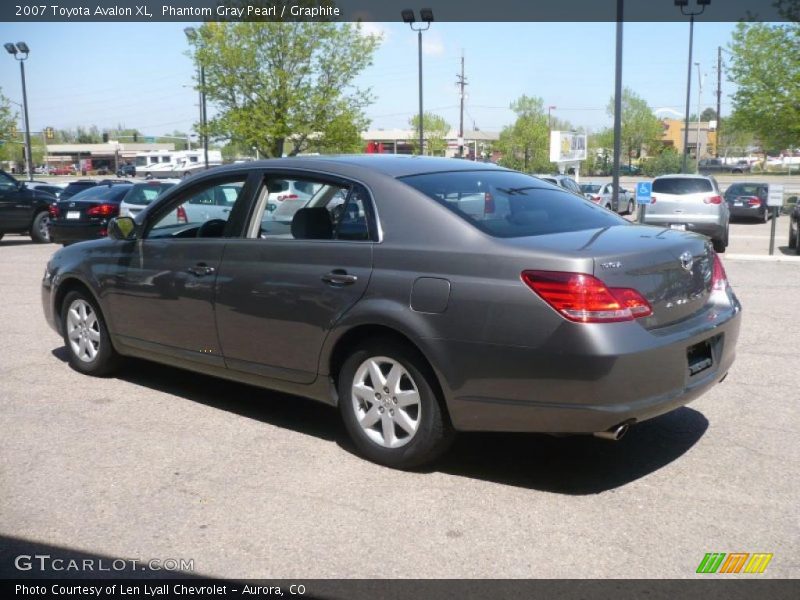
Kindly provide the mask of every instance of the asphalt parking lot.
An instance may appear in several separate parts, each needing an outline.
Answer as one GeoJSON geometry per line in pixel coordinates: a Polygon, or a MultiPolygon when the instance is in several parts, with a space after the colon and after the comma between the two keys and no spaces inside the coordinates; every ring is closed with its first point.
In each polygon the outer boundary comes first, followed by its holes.
{"type": "MultiPolygon", "coordinates": [[[[140,559],[192,559],[196,574],[226,577],[345,578],[591,578],[692,577],[706,552],[767,552],[775,555],[762,577],[796,577],[800,563],[800,522],[796,508],[800,492],[800,318],[800,261],[738,260],[736,254],[752,254],[752,249],[731,247],[724,267],[745,309],[736,362],[726,381],[689,406],[635,427],[618,444],[588,437],[558,438],[537,435],[463,434],[449,454],[429,471],[408,474],[380,467],[356,457],[334,410],[305,400],[133,360],[116,379],[92,379],[69,369],[61,340],[46,326],[39,302],[39,280],[54,246],[31,244],[27,237],[7,236],[0,245],[0,296],[3,300],[0,369],[0,576],[11,576],[13,557],[30,546],[67,555],[140,559]]],[[[736,224],[753,237],[746,243],[762,244],[764,225],[736,224]]]]}

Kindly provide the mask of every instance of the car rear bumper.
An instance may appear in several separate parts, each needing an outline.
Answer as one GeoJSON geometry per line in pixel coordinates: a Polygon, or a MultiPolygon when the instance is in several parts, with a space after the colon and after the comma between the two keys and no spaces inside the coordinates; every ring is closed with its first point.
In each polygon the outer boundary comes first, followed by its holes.
{"type": "Polygon", "coordinates": [[[748,206],[729,206],[730,214],[731,218],[757,218],[762,217],[767,209],[761,206],[756,206],[752,207],[748,206]]]}
{"type": "Polygon", "coordinates": [[[684,226],[687,231],[703,234],[713,239],[724,239],[727,224],[719,222],[716,217],[710,218],[705,218],[701,216],[672,214],[651,214],[648,210],[645,214],[644,223],[648,225],[669,228],[675,225],[684,226]]]}
{"type": "Polygon", "coordinates": [[[742,309],[731,293],[732,304],[727,309],[713,304],[688,320],[649,332],[636,323],[603,325],[575,338],[576,342],[568,353],[529,348],[490,346],[452,342],[447,354],[463,357],[458,365],[450,365],[450,373],[461,372],[463,378],[447,381],[453,387],[445,394],[452,422],[456,429],[466,431],[508,431],[562,433],[591,433],[605,431],[619,424],[637,422],[658,416],[693,401],[725,377],[734,360],[742,309]],[[705,347],[707,342],[712,360],[711,366],[695,375],[689,372],[688,348],[705,347]]]}
{"type": "Polygon", "coordinates": [[[106,236],[107,221],[103,220],[103,222],[90,224],[82,223],[73,224],[58,222],[51,222],[49,226],[50,237],[50,241],[54,243],[66,244],[100,238],[106,236]]]}

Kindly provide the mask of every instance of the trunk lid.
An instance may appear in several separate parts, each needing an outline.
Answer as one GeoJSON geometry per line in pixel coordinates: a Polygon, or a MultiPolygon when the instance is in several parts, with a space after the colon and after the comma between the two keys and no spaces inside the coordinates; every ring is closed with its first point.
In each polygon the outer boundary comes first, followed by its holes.
{"type": "Polygon", "coordinates": [[[652,316],[636,319],[647,329],[668,325],[688,318],[702,310],[708,300],[711,291],[713,264],[713,249],[705,237],[692,233],[646,226],[630,225],[509,240],[514,246],[525,246],[575,257],[590,257],[594,263],[593,275],[601,280],[609,287],[634,289],[647,299],[653,310],[652,316]]]}

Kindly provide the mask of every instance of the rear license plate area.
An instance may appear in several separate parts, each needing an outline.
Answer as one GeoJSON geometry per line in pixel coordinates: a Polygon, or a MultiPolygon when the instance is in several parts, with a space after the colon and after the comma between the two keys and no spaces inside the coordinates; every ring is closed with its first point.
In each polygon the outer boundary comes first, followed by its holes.
{"type": "Polygon", "coordinates": [[[79,219],[80,217],[80,212],[78,211],[68,211],[66,215],[67,220],[68,219],[79,219]]]}
{"type": "Polygon", "coordinates": [[[685,231],[686,229],[686,225],[684,224],[671,224],[670,227],[671,229],[685,231]]]}
{"type": "Polygon", "coordinates": [[[697,375],[711,368],[714,364],[713,353],[713,345],[714,339],[710,339],[691,346],[687,348],[687,353],[688,371],[690,377],[697,375]]]}

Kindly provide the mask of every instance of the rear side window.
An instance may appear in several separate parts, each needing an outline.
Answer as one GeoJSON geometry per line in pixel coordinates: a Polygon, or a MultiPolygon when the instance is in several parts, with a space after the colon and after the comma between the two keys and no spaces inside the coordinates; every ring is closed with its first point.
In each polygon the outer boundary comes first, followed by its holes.
{"type": "Polygon", "coordinates": [[[654,180],[652,189],[653,193],[661,193],[678,195],[708,192],[713,191],[714,188],[709,180],[700,178],[667,178],[663,179],[658,179],[654,180]]]}
{"type": "Polygon", "coordinates": [[[629,224],[626,220],[576,195],[544,184],[539,179],[515,172],[461,171],[410,176],[399,179],[428,196],[489,235],[506,238],[542,235],[602,228],[629,224]]]}

